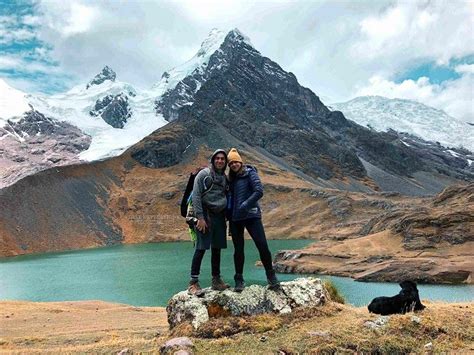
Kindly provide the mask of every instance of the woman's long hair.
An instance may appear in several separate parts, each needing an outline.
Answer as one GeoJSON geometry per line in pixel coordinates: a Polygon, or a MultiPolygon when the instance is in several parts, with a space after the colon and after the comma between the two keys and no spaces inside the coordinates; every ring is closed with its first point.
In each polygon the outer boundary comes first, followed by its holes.
{"type": "MultiPolygon", "coordinates": [[[[233,170],[229,168],[228,180],[229,182],[233,182],[238,174],[238,172],[237,173],[233,171],[233,170]]],[[[244,171],[245,167],[245,166],[243,163],[242,166],[240,170],[239,171],[240,172],[244,171]]]]}

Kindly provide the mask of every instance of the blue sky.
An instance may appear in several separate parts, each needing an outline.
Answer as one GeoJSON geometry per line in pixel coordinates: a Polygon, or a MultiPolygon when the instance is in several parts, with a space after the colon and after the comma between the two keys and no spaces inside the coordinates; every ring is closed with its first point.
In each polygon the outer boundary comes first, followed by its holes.
{"type": "Polygon", "coordinates": [[[37,34],[40,24],[37,19],[38,14],[38,10],[35,2],[29,1],[16,1],[0,0],[0,52],[4,60],[0,64],[0,77],[9,78],[12,82],[29,83],[28,88],[35,92],[52,93],[64,91],[71,85],[73,78],[66,73],[58,71],[60,63],[49,56],[48,54],[52,46],[38,38],[37,34]]]}
{"type": "Polygon", "coordinates": [[[417,80],[421,77],[428,77],[431,83],[440,84],[446,81],[455,80],[459,79],[462,76],[461,73],[457,72],[455,68],[464,64],[474,64],[474,55],[469,55],[464,57],[451,59],[448,64],[438,64],[434,61],[429,61],[418,65],[416,64],[407,68],[405,72],[396,75],[395,82],[399,83],[405,80],[417,80]]]}
{"type": "Polygon", "coordinates": [[[0,0],[0,77],[16,88],[31,93],[53,93],[65,91],[75,85],[86,82],[107,64],[117,72],[118,80],[126,81],[139,88],[147,88],[157,82],[164,71],[185,61],[195,54],[201,43],[212,28],[229,29],[237,27],[250,38],[256,49],[296,75],[301,84],[312,89],[326,103],[345,101],[359,95],[378,95],[416,100],[441,109],[460,119],[474,121],[472,104],[474,56],[473,24],[474,6],[467,1],[308,1],[289,1],[265,2],[238,0],[216,1],[212,0],[192,1],[133,1],[129,2],[72,0],[66,1],[12,1],[0,0]]]}

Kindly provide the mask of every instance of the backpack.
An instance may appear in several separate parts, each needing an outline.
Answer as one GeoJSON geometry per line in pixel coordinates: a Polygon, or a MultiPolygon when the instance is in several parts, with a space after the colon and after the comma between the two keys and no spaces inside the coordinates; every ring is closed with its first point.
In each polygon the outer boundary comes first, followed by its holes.
{"type": "MultiPolygon", "coordinates": [[[[197,239],[196,231],[194,227],[197,221],[197,219],[194,213],[194,209],[192,203],[192,195],[194,182],[197,175],[205,167],[200,167],[190,174],[186,188],[182,198],[180,207],[181,211],[181,215],[186,218],[186,222],[188,226],[188,231],[192,240],[194,245],[197,239]]],[[[204,185],[203,194],[204,194],[211,190],[213,184],[213,180],[210,174],[204,179],[203,184],[204,185]],[[210,180],[210,184],[205,182],[210,180]]]]}
{"type": "MultiPolygon", "coordinates": [[[[201,170],[205,169],[205,167],[198,167],[194,171],[190,173],[184,194],[183,195],[180,205],[180,211],[182,217],[187,217],[188,213],[189,205],[192,204],[192,194],[194,182],[197,175],[201,170]]],[[[213,184],[213,178],[209,175],[211,182],[209,187],[206,186],[207,178],[204,182],[204,188],[203,190],[205,194],[212,188],[213,184]]]]}

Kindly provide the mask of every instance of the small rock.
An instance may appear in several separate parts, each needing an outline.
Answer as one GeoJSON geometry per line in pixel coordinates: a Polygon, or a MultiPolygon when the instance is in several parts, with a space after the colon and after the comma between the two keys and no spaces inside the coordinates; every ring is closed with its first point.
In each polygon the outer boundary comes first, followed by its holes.
{"type": "Polygon", "coordinates": [[[173,354],[174,355],[190,355],[193,353],[187,350],[182,349],[178,351],[173,354]]]}
{"type": "Polygon", "coordinates": [[[328,337],[330,336],[330,333],[327,331],[311,331],[307,333],[311,336],[328,337]]]}
{"type": "Polygon", "coordinates": [[[175,353],[175,351],[182,350],[188,351],[190,354],[189,349],[194,347],[194,345],[190,338],[186,337],[178,337],[168,340],[160,349],[160,353],[163,354],[168,354],[175,353]]]}
{"type": "Polygon", "coordinates": [[[177,193],[173,191],[171,192],[166,192],[161,195],[164,199],[169,200],[171,200],[176,194],[177,193]]]}
{"type": "Polygon", "coordinates": [[[412,322],[419,324],[421,323],[421,318],[417,316],[412,316],[411,319],[412,322]]]}
{"type": "Polygon", "coordinates": [[[260,341],[262,342],[266,342],[267,338],[266,336],[261,336],[260,341]]]}
{"type": "Polygon", "coordinates": [[[381,316],[374,321],[367,321],[363,324],[367,327],[371,329],[376,329],[384,327],[388,322],[390,318],[390,316],[381,316]]]}
{"type": "Polygon", "coordinates": [[[117,355],[124,355],[131,354],[130,350],[127,348],[122,349],[119,353],[118,351],[117,355]]]}
{"type": "Polygon", "coordinates": [[[57,163],[62,160],[62,157],[55,155],[48,157],[47,160],[53,163],[57,163]]]}
{"type": "Polygon", "coordinates": [[[430,342],[426,344],[425,343],[424,348],[427,352],[428,351],[432,350],[433,346],[432,342],[430,342]]]}

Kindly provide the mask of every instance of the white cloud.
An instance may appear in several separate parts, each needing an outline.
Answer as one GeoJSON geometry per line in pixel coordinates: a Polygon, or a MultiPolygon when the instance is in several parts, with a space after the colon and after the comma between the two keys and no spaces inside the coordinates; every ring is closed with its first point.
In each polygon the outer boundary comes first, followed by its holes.
{"type": "Polygon", "coordinates": [[[63,71],[60,68],[52,66],[46,63],[42,62],[30,61],[26,60],[23,56],[17,55],[11,55],[8,54],[4,55],[0,55],[0,70],[14,70],[20,72],[32,74],[35,73],[41,73],[50,75],[59,74],[63,71]]]}
{"type": "MultiPolygon", "coordinates": [[[[474,102],[473,98],[474,86],[474,76],[472,72],[462,75],[459,79],[447,81],[440,84],[432,84],[427,77],[422,77],[417,80],[406,80],[400,83],[396,83],[380,76],[374,76],[369,79],[369,84],[357,90],[356,96],[375,95],[384,96],[390,98],[397,98],[408,99],[418,101],[433,107],[443,110],[450,115],[459,119],[470,122],[474,122],[474,102]]],[[[472,65],[468,67],[472,70],[472,65]]]]}
{"type": "Polygon", "coordinates": [[[44,2],[39,5],[43,15],[42,23],[45,27],[63,38],[65,38],[79,34],[88,32],[93,27],[100,16],[100,11],[98,7],[84,4],[80,1],[74,0],[75,1],[59,2],[44,2]]]}
{"type": "Polygon", "coordinates": [[[14,42],[18,43],[28,41],[33,39],[37,36],[32,30],[23,28],[15,29],[7,28],[3,28],[2,29],[0,25],[0,44],[9,44],[14,42]]]}
{"type": "MultiPolygon", "coordinates": [[[[372,88],[371,93],[383,95],[389,82],[395,84],[397,75],[417,65],[433,61],[444,65],[451,59],[473,54],[472,23],[474,7],[466,2],[369,0],[351,1],[274,1],[266,2],[204,0],[200,1],[133,1],[123,2],[72,0],[65,2],[38,0],[37,13],[23,17],[21,21],[34,27],[36,36],[50,48],[35,50],[29,57],[40,60],[53,60],[59,63],[58,71],[75,77],[75,84],[90,80],[106,63],[116,71],[118,79],[140,87],[149,87],[158,81],[164,71],[182,63],[194,55],[201,43],[212,28],[228,29],[237,27],[250,38],[256,49],[296,75],[301,84],[310,88],[327,103],[347,100],[361,92],[359,88],[372,88]],[[368,81],[376,74],[381,78],[377,85],[368,81]],[[374,92],[375,88],[380,88],[381,92],[374,92]]],[[[426,104],[444,102],[441,93],[452,93],[451,97],[465,97],[469,81],[464,77],[472,68],[464,64],[456,67],[464,80],[440,86],[416,81],[408,82],[396,89],[408,97],[410,90],[418,95],[410,94],[426,104]],[[455,96],[455,90],[465,90],[455,96]]],[[[0,24],[10,22],[12,18],[0,16],[0,24]]],[[[467,111],[465,101],[461,106],[467,111]]],[[[443,107],[453,106],[446,102],[443,107]]]]}
{"type": "Polygon", "coordinates": [[[21,59],[10,56],[3,55],[1,56],[0,57],[0,69],[7,70],[12,69],[16,69],[20,67],[21,59]]]}
{"type": "MultiPolygon", "coordinates": [[[[21,43],[27,41],[33,40],[36,36],[34,29],[29,26],[25,26],[24,20],[25,20],[25,17],[20,17],[13,15],[9,16],[0,16],[0,45],[2,44],[21,43]]],[[[27,22],[31,22],[31,15],[26,20],[27,22]]]]}
{"type": "Polygon", "coordinates": [[[414,1],[400,1],[379,14],[373,14],[365,18],[359,23],[360,37],[352,46],[353,55],[363,61],[384,60],[392,67],[398,67],[406,65],[410,61],[423,59],[434,60],[439,64],[446,64],[453,58],[465,56],[474,53],[474,43],[472,19],[474,15],[474,7],[470,1],[438,1],[434,2],[414,1]]]}
{"type": "Polygon", "coordinates": [[[41,20],[39,16],[31,15],[26,15],[22,17],[21,22],[26,25],[32,26],[36,26],[40,24],[41,22],[41,20]]]}
{"type": "Polygon", "coordinates": [[[474,74],[474,64],[462,64],[455,67],[455,71],[459,73],[466,74],[474,74]]]}

